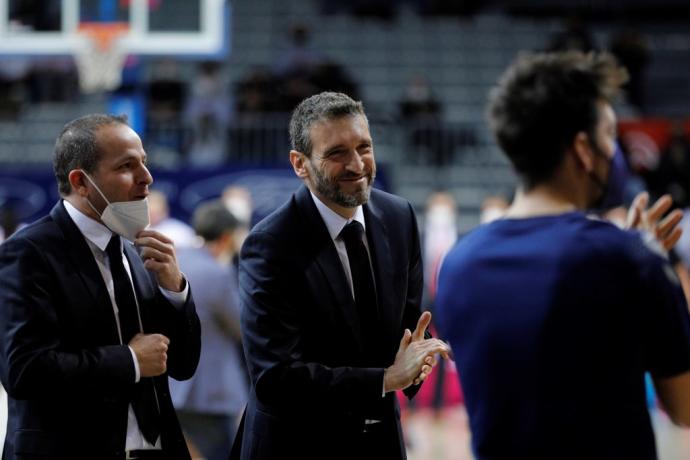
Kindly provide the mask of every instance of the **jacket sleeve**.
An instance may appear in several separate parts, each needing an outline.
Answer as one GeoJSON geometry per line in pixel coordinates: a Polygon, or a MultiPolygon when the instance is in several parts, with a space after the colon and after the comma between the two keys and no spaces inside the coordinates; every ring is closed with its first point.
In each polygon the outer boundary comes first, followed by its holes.
{"type": "Polygon", "coordinates": [[[304,346],[301,335],[303,324],[302,311],[289,300],[295,298],[289,291],[298,287],[289,285],[289,273],[296,268],[287,251],[271,234],[263,232],[253,232],[244,243],[240,263],[240,291],[242,308],[241,319],[244,349],[250,374],[258,400],[265,405],[275,408],[288,408],[298,410],[307,406],[338,408],[345,412],[355,412],[366,413],[366,409],[381,399],[383,376],[383,368],[329,367],[321,363],[306,361],[304,346]]]}
{"type": "Polygon", "coordinates": [[[188,296],[184,304],[179,308],[172,305],[158,289],[156,298],[158,304],[151,314],[156,322],[160,323],[162,334],[170,339],[167,364],[167,374],[177,380],[186,380],[191,378],[195,373],[199,360],[201,348],[201,335],[200,322],[196,310],[192,294],[192,288],[190,284],[188,296]]]}
{"type": "Polygon", "coordinates": [[[61,397],[66,393],[88,394],[95,391],[106,393],[125,388],[134,383],[134,370],[131,352],[126,346],[118,345],[99,346],[75,350],[66,348],[60,339],[61,322],[66,319],[58,317],[57,297],[59,277],[50,266],[41,250],[27,239],[13,238],[0,245],[0,376],[8,394],[17,399],[61,397]]]}

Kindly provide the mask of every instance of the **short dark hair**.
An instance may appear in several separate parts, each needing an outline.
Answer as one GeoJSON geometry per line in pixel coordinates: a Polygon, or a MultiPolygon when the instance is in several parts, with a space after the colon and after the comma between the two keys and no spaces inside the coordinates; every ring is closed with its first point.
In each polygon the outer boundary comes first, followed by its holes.
{"type": "Polygon", "coordinates": [[[366,119],[363,104],[359,101],[355,101],[345,94],[334,92],[323,92],[307,98],[300,103],[294,110],[290,119],[289,128],[292,149],[304,153],[308,158],[311,154],[312,146],[310,134],[312,126],[319,122],[350,115],[361,115],[366,119]]]}
{"type": "Polygon", "coordinates": [[[559,53],[543,53],[523,55],[510,66],[500,79],[497,86],[491,91],[488,112],[490,126],[499,144],[528,188],[549,179],[560,165],[567,150],[578,132],[585,132],[592,135],[599,118],[598,103],[604,101],[611,102],[621,86],[627,79],[627,73],[609,53],[586,53],[570,51],[559,53]]]}
{"type": "Polygon", "coordinates": [[[100,153],[96,136],[98,129],[105,125],[118,124],[128,125],[126,115],[90,114],[71,121],[64,126],[56,141],[53,158],[53,167],[60,195],[65,196],[71,194],[71,187],[68,176],[73,169],[82,169],[91,174],[96,168],[100,159],[100,153]]]}
{"type": "Polygon", "coordinates": [[[235,217],[225,206],[221,200],[213,200],[202,203],[195,209],[192,220],[193,227],[196,233],[207,241],[215,241],[226,232],[230,232],[236,229],[239,225],[239,221],[235,217]]]}

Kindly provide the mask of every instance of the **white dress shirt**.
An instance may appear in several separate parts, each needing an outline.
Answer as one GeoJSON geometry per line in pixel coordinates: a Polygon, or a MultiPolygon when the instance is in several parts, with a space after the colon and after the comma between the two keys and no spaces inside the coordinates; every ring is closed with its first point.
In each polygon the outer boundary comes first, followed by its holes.
{"type": "MultiPolygon", "coordinates": [[[[363,240],[369,256],[370,265],[371,267],[371,256],[368,241],[366,235],[366,226],[362,206],[357,206],[354,216],[349,219],[344,218],[331,209],[325,204],[312,192],[311,195],[319,213],[325,224],[339,256],[353,296],[355,296],[350,266],[345,243],[341,237],[339,237],[340,233],[346,225],[353,221],[358,221],[364,228],[363,240]]],[[[382,381],[382,396],[385,396],[385,382],[382,381]]],[[[378,421],[368,420],[367,423],[378,421]]]]}
{"type": "MultiPolygon", "coordinates": [[[[120,343],[124,345],[122,338],[118,309],[115,298],[114,283],[106,250],[108,244],[113,234],[107,227],[84,214],[67,201],[63,200],[65,209],[84,237],[96,261],[106,286],[112,304],[115,321],[120,339],[120,343]]],[[[128,420],[125,450],[154,449],[161,449],[160,436],[154,446],[147,442],[140,430],[131,403],[128,409],[128,420]]],[[[161,288],[161,291],[174,306],[182,307],[188,297],[189,287],[186,282],[185,289],[178,293],[161,288]]],[[[140,369],[133,349],[129,347],[132,356],[135,373],[135,383],[140,381],[140,369]]],[[[123,264],[131,283],[131,269],[125,254],[121,251],[123,264]]],[[[141,331],[141,318],[139,312],[138,298],[136,300],[136,290],[132,287],[137,307],[141,331]]],[[[131,244],[125,240],[121,238],[121,244],[131,244]]]]}
{"type": "MultiPolygon", "coordinates": [[[[366,235],[366,226],[362,206],[357,206],[354,216],[349,219],[344,218],[331,209],[325,204],[315,195],[311,193],[314,202],[325,224],[337,251],[346,275],[354,299],[354,289],[351,271],[345,243],[343,239],[339,237],[340,233],[346,225],[353,221],[359,222],[364,229],[363,240],[369,254],[369,252],[369,247],[366,235]]],[[[371,263],[370,253],[369,258],[371,263]]]]}

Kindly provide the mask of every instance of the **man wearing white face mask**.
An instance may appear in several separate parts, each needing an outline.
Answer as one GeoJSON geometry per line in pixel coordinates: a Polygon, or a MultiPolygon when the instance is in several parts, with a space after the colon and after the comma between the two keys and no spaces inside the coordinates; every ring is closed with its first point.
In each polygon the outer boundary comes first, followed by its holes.
{"type": "Polygon", "coordinates": [[[90,115],[68,123],[57,139],[54,155],[54,170],[62,198],[48,215],[14,235],[0,247],[0,377],[9,397],[9,418],[3,458],[98,459],[190,459],[170,398],[167,377],[190,379],[197,366],[200,348],[199,322],[188,285],[178,267],[172,242],[160,233],[148,229],[147,193],[153,179],[146,167],[146,156],[139,137],[126,123],[125,117],[90,115]]]}

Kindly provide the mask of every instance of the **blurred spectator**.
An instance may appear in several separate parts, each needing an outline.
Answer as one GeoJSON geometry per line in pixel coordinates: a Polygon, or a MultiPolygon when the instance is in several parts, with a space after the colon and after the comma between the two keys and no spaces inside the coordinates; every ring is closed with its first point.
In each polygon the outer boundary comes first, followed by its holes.
{"type": "Polygon", "coordinates": [[[441,104],[433,94],[427,80],[422,76],[414,76],[406,87],[404,96],[399,102],[399,111],[400,119],[405,127],[405,131],[409,133],[409,143],[415,148],[410,150],[415,156],[414,161],[425,162],[429,158],[434,165],[441,165],[445,163],[449,154],[443,140],[441,119],[442,111],[441,104]]]}
{"type": "Polygon", "coordinates": [[[252,223],[253,205],[250,191],[245,187],[235,185],[231,185],[226,187],[223,191],[221,198],[225,206],[238,220],[238,224],[234,232],[235,241],[238,247],[241,247],[251,227],[252,223]]]}
{"type": "Polygon", "coordinates": [[[196,235],[192,227],[181,221],[170,216],[169,213],[169,207],[167,198],[165,194],[156,190],[151,190],[148,196],[150,220],[150,229],[158,231],[174,241],[176,247],[186,247],[193,246],[196,239],[196,235]]]}
{"type": "Polygon", "coordinates": [[[271,112],[277,110],[275,88],[276,84],[274,79],[267,69],[260,67],[256,67],[245,77],[238,83],[236,89],[237,111],[242,118],[252,114],[271,112]]]}
{"type": "Polygon", "coordinates": [[[547,51],[578,51],[587,52],[595,50],[594,42],[583,17],[577,14],[573,14],[565,19],[563,29],[553,34],[547,47],[547,51]]]}
{"type": "Polygon", "coordinates": [[[44,57],[42,58],[34,58],[32,67],[28,77],[30,100],[35,103],[48,102],[72,102],[76,101],[79,95],[78,76],[76,67],[72,57],[44,57]]]}
{"type": "Polygon", "coordinates": [[[185,248],[178,251],[179,264],[190,284],[194,286],[194,296],[202,330],[200,361],[195,374],[189,381],[171,381],[171,394],[182,428],[191,442],[201,453],[206,460],[226,460],[230,452],[240,415],[247,401],[247,390],[244,372],[240,364],[237,345],[240,339],[238,286],[233,267],[226,262],[238,249],[233,233],[239,223],[219,199],[201,205],[194,211],[193,221],[194,229],[203,240],[203,247],[185,248]]]}
{"type": "Polygon", "coordinates": [[[195,166],[216,166],[224,163],[227,158],[227,137],[228,128],[234,117],[233,104],[229,92],[220,75],[221,63],[212,61],[200,63],[198,74],[192,86],[192,91],[184,111],[185,124],[190,134],[187,162],[195,166]]]}
{"type": "Polygon", "coordinates": [[[413,161],[432,164],[439,167],[452,163],[455,150],[458,146],[473,144],[476,140],[473,131],[460,126],[452,126],[444,122],[442,115],[443,109],[441,103],[435,96],[425,77],[419,75],[412,78],[405,89],[405,94],[399,102],[399,117],[408,135],[408,141],[413,148],[409,150],[415,157],[413,161]]]}
{"type": "Polygon", "coordinates": [[[649,51],[645,37],[641,34],[633,27],[628,27],[619,31],[612,36],[609,44],[610,50],[622,65],[628,70],[629,76],[629,81],[622,87],[626,92],[628,102],[644,113],[646,106],[645,84],[646,70],[650,60],[649,51]]]}
{"type": "Polygon", "coordinates": [[[297,24],[292,26],[289,32],[289,45],[288,49],[281,51],[280,55],[275,59],[273,71],[277,77],[282,78],[291,76],[295,74],[311,74],[315,68],[324,62],[324,57],[322,53],[312,47],[310,43],[311,39],[309,28],[303,24],[297,24]]]}
{"type": "Polygon", "coordinates": [[[61,22],[61,0],[9,0],[8,4],[9,8],[9,20],[16,26],[27,28],[37,31],[56,31],[60,30],[61,22]]]}
{"type": "Polygon", "coordinates": [[[480,224],[486,224],[503,217],[509,208],[509,202],[504,196],[498,195],[492,195],[485,198],[482,203],[480,211],[480,224]]]}
{"type": "Polygon", "coordinates": [[[175,119],[179,117],[185,104],[186,96],[186,86],[180,73],[177,62],[172,59],[166,59],[154,64],[151,77],[148,86],[148,111],[151,118],[157,121],[159,120],[164,121],[175,119]]]}
{"type": "Polygon", "coordinates": [[[354,99],[358,99],[358,88],[356,83],[351,77],[345,68],[341,64],[329,59],[327,59],[315,69],[315,73],[312,77],[312,82],[316,88],[318,88],[317,92],[325,91],[342,92],[354,99]]]}
{"type": "Polygon", "coordinates": [[[254,162],[265,157],[272,161],[281,149],[277,145],[285,145],[288,141],[285,127],[287,115],[277,114],[280,109],[280,102],[277,89],[279,83],[266,69],[258,67],[252,70],[236,87],[237,112],[236,122],[231,128],[230,137],[231,145],[230,152],[234,160],[248,159],[254,162]]]}
{"type": "Polygon", "coordinates": [[[182,130],[179,129],[182,123],[182,115],[187,96],[186,83],[180,73],[177,62],[171,58],[157,62],[153,66],[152,73],[146,89],[147,118],[146,123],[147,131],[146,135],[147,149],[154,162],[167,163],[173,163],[177,161],[182,149],[182,130]],[[170,158],[160,158],[162,153],[170,158]]]}
{"type": "Polygon", "coordinates": [[[439,268],[444,256],[457,240],[458,236],[456,203],[452,195],[446,192],[437,192],[430,195],[427,202],[423,230],[423,265],[425,269],[425,274],[427,297],[427,303],[433,304],[436,288],[436,280],[439,268]]]}
{"type": "Polygon", "coordinates": [[[670,193],[675,203],[680,207],[690,207],[690,144],[682,122],[676,121],[672,124],[670,138],[667,147],[662,153],[657,169],[648,177],[650,189],[655,195],[659,196],[665,193],[670,193]]]}
{"type": "Polygon", "coordinates": [[[13,58],[9,59],[3,59],[3,63],[0,67],[0,119],[17,119],[27,101],[27,81],[31,65],[29,59],[25,58],[13,58]]]}

